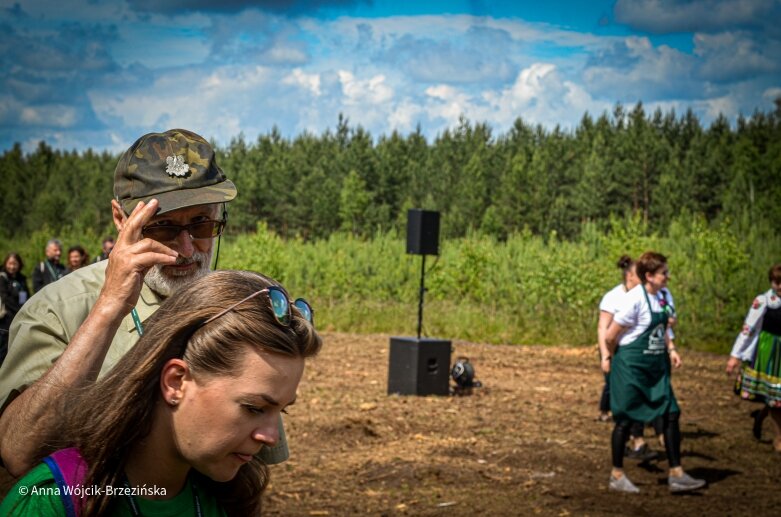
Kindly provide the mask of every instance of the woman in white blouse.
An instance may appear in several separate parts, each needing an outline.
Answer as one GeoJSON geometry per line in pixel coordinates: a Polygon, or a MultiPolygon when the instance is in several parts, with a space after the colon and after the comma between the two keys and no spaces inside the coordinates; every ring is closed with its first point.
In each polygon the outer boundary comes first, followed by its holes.
{"type": "Polygon", "coordinates": [[[781,453],[781,264],[777,264],[770,268],[769,275],[771,289],[756,297],[747,316],[742,330],[735,342],[726,369],[728,374],[734,374],[737,370],[741,372],[736,390],[743,399],[763,402],[775,425],[776,431],[773,444],[775,450],[781,453]]]}
{"type": "Polygon", "coordinates": [[[610,382],[611,386],[611,410],[616,424],[612,437],[613,468],[610,476],[609,489],[617,491],[635,493],[640,491],[625,475],[623,469],[624,447],[632,422],[650,422],[657,418],[662,417],[669,468],[668,485],[670,492],[681,492],[699,489],[705,485],[705,481],[693,478],[683,471],[680,460],[680,433],[679,420],[680,410],[670,384],[670,366],[681,367],[681,359],[676,349],[671,346],[667,329],[669,316],[660,303],[657,294],[667,283],[669,272],[666,257],[656,252],[646,252],[636,262],[637,274],[642,283],[627,293],[613,319],[606,336],[607,349],[611,354],[610,382]]]}

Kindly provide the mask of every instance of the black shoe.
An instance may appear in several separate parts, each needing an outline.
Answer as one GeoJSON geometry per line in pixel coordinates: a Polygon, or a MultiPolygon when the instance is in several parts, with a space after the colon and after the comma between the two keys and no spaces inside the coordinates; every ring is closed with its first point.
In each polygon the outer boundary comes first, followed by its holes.
{"type": "Polygon", "coordinates": [[[655,451],[650,449],[646,443],[637,449],[633,449],[629,447],[626,447],[625,452],[625,457],[642,462],[650,461],[658,458],[658,453],[655,451]]]}

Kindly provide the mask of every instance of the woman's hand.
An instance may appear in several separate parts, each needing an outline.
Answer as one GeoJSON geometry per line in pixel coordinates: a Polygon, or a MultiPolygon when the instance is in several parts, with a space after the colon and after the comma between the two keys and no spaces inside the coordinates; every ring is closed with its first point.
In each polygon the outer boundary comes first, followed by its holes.
{"type": "Polygon", "coordinates": [[[607,374],[610,372],[611,366],[611,358],[610,356],[606,356],[601,359],[601,368],[603,372],[603,373],[607,374]]]}
{"type": "Polygon", "coordinates": [[[728,361],[726,367],[726,372],[728,375],[732,375],[738,371],[741,364],[741,359],[731,356],[728,361]]]}
{"type": "Polygon", "coordinates": [[[682,365],[682,360],[680,356],[677,351],[678,350],[672,349],[674,350],[670,350],[669,355],[671,363],[672,366],[676,369],[680,368],[682,365]]]}

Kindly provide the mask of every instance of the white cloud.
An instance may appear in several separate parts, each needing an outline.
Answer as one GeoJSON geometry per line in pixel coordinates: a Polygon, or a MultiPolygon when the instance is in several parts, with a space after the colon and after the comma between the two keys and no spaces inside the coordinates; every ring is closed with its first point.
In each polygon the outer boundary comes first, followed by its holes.
{"type": "Polygon", "coordinates": [[[430,87],[425,90],[426,95],[430,98],[426,105],[426,112],[428,116],[433,119],[440,119],[444,120],[446,126],[452,126],[458,123],[458,119],[462,115],[469,117],[477,111],[475,104],[470,96],[456,88],[448,85],[438,85],[430,87]]]}
{"type": "Polygon", "coordinates": [[[767,100],[772,102],[781,97],[781,87],[773,87],[767,89],[763,92],[762,97],[767,100]]]}
{"type": "Polygon", "coordinates": [[[276,63],[291,63],[296,64],[305,63],[308,58],[307,54],[299,48],[297,48],[281,44],[274,46],[265,53],[264,57],[268,59],[268,61],[276,63]]]}
{"type": "Polygon", "coordinates": [[[311,92],[315,97],[319,97],[321,95],[321,91],[320,87],[321,81],[319,74],[307,74],[299,68],[296,68],[282,80],[283,84],[291,85],[295,85],[311,92]]]}
{"type": "Polygon", "coordinates": [[[714,35],[704,34],[696,34],[694,38],[695,46],[694,53],[701,58],[700,73],[704,78],[714,80],[733,80],[758,74],[771,72],[779,68],[775,60],[765,55],[763,49],[753,41],[749,34],[741,33],[726,32],[714,35]]]}
{"type": "Polygon", "coordinates": [[[161,21],[158,25],[136,23],[122,24],[118,26],[119,38],[111,42],[111,55],[121,66],[126,66],[132,63],[137,63],[152,69],[160,69],[185,66],[201,63],[209,56],[211,46],[205,34],[190,27],[172,26],[170,22],[161,21]]]}
{"type": "Polygon", "coordinates": [[[555,66],[550,64],[540,63],[536,63],[521,72],[511,90],[509,96],[514,103],[526,104],[531,100],[543,93],[547,86],[558,87],[560,83],[555,76],[555,66]],[[545,84],[552,82],[548,80],[553,78],[553,84],[545,84]]]}
{"type": "MultiPolygon", "coordinates": [[[[305,130],[317,133],[333,126],[340,112],[376,136],[395,130],[412,131],[418,123],[428,137],[457,124],[459,116],[491,124],[497,132],[506,131],[517,117],[547,126],[575,126],[586,110],[595,115],[619,102],[627,104],[642,100],[646,106],[673,107],[680,113],[691,106],[701,117],[772,109],[772,97],[781,92],[776,76],[781,45],[772,32],[759,34],[745,28],[697,33],[693,50],[656,44],[654,38],[594,34],[516,19],[452,15],[400,16],[381,18],[286,18],[251,7],[237,15],[226,12],[170,17],[160,14],[142,16],[123,7],[111,9],[100,2],[101,17],[81,17],[78,12],[66,16],[61,4],[53,6],[54,19],[43,11],[44,0],[31,0],[27,25],[7,24],[14,29],[0,43],[17,42],[5,56],[6,67],[0,73],[0,113],[2,145],[40,135],[63,141],[122,149],[141,133],[183,125],[225,144],[241,132],[251,137],[276,125],[288,137],[305,130]],[[81,18],[63,37],[58,24],[76,18],[81,18]],[[107,45],[105,55],[90,50],[94,41],[107,45]],[[85,66],[91,55],[99,66],[85,66]]],[[[681,3],[648,0],[631,7],[620,0],[617,6],[635,13],[668,10],[670,19],[711,6],[710,0],[681,3]]],[[[737,24],[759,3],[731,1],[737,24]]],[[[725,17],[719,6],[702,27],[725,17]]],[[[77,10],[88,9],[92,0],[72,0],[77,10]]]]}
{"type": "Polygon", "coordinates": [[[335,95],[334,102],[316,107],[321,114],[320,119],[324,119],[334,121],[337,113],[345,115],[353,125],[359,125],[375,134],[387,132],[389,128],[388,121],[394,109],[394,90],[387,82],[386,77],[382,74],[372,75],[362,79],[345,70],[339,70],[336,74],[336,83],[328,91],[335,95]]]}
{"type": "Polygon", "coordinates": [[[673,96],[691,95],[694,91],[701,93],[701,83],[696,81],[693,73],[697,64],[692,56],[665,45],[655,47],[648,38],[632,36],[616,43],[604,51],[592,57],[583,71],[584,86],[594,95],[622,102],[642,100],[648,102],[654,101],[673,96]]]}
{"type": "Polygon", "coordinates": [[[699,101],[693,102],[693,109],[705,115],[706,119],[712,120],[716,118],[721,114],[730,119],[736,117],[740,111],[735,99],[730,96],[723,96],[723,97],[707,99],[699,101]]]}
{"type": "Polygon", "coordinates": [[[578,123],[584,112],[599,113],[611,107],[609,102],[595,100],[581,86],[562,78],[556,66],[549,63],[536,63],[519,72],[513,84],[508,87],[497,90],[485,90],[478,96],[472,96],[457,88],[447,85],[439,85],[430,87],[425,90],[428,100],[425,104],[425,113],[430,120],[444,121],[439,130],[456,125],[461,114],[472,121],[487,122],[500,130],[507,130],[519,116],[528,122],[552,126],[559,124],[566,127],[573,127],[578,123]]]}
{"type": "Polygon", "coordinates": [[[206,76],[198,69],[189,69],[161,76],[145,90],[118,95],[105,91],[88,92],[97,116],[109,125],[118,120],[125,126],[147,128],[159,130],[171,127],[186,127],[210,136],[215,135],[231,137],[250,127],[255,127],[256,122],[246,115],[254,112],[250,107],[260,98],[265,87],[271,80],[270,70],[259,66],[251,68],[231,66],[218,68],[206,76]]]}
{"type": "Polygon", "coordinates": [[[405,132],[413,130],[420,116],[424,112],[423,107],[417,104],[410,99],[408,97],[395,106],[388,118],[389,129],[405,132]]]}
{"type": "Polygon", "coordinates": [[[391,100],[393,96],[393,89],[386,84],[384,75],[376,75],[368,79],[361,80],[356,78],[352,73],[341,69],[338,73],[339,80],[342,86],[342,92],[345,98],[345,103],[348,105],[364,104],[373,105],[385,103],[391,100]]]}
{"type": "Polygon", "coordinates": [[[381,18],[364,18],[342,17],[330,22],[323,22],[312,19],[301,21],[301,28],[311,33],[321,35],[324,40],[341,43],[345,40],[356,41],[363,35],[362,42],[370,38],[374,46],[380,48],[391,45],[397,40],[407,35],[445,41],[450,40],[456,41],[475,27],[485,27],[505,32],[518,42],[554,42],[557,46],[580,47],[603,46],[605,41],[613,38],[563,29],[549,24],[530,22],[519,19],[485,17],[459,14],[455,15],[394,16],[381,18]]]}
{"type": "Polygon", "coordinates": [[[25,107],[21,109],[19,120],[23,125],[56,127],[65,128],[73,126],[77,121],[77,113],[74,107],[62,105],[44,105],[33,107],[25,107]]]}
{"type": "Polygon", "coordinates": [[[530,122],[551,126],[557,124],[568,126],[575,126],[586,111],[596,114],[610,108],[610,102],[595,101],[588,92],[577,84],[562,77],[556,66],[549,63],[536,63],[519,73],[513,85],[499,93],[485,91],[484,96],[495,111],[494,119],[501,122],[502,126],[507,126],[519,116],[530,122]]]}

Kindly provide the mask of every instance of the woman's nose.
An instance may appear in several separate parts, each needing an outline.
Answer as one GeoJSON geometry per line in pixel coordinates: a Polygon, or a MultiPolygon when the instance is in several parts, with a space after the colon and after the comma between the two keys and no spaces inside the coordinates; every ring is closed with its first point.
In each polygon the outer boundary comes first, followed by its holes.
{"type": "Polygon", "coordinates": [[[265,445],[273,446],[279,441],[279,416],[275,416],[272,418],[268,418],[264,419],[263,423],[255,428],[252,433],[252,439],[261,442],[265,445]]]}

